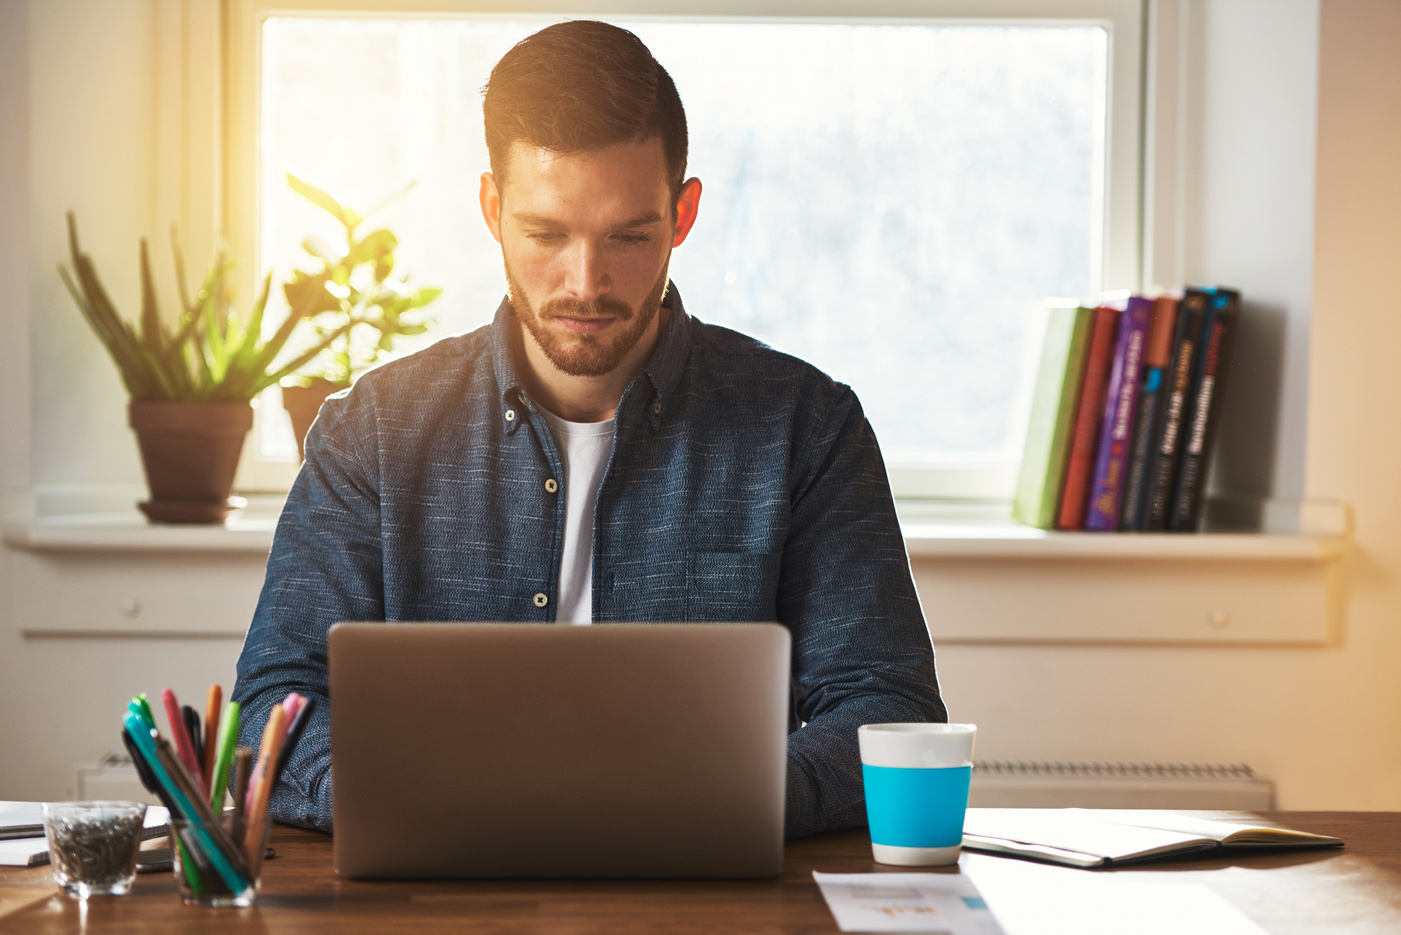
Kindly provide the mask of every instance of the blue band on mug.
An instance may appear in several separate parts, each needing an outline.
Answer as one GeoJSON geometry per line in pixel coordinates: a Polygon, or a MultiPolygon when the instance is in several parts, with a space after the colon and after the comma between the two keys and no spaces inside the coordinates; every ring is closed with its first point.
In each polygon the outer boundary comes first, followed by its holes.
{"type": "Polygon", "coordinates": [[[863,775],[870,836],[873,843],[907,847],[946,847],[960,844],[970,785],[971,767],[937,768],[904,768],[863,765],[863,775]]]}

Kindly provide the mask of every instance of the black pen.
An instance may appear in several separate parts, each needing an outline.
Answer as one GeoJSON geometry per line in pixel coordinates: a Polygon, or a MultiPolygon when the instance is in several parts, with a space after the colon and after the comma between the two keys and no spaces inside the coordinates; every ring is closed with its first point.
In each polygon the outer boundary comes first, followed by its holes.
{"type": "Polygon", "coordinates": [[[272,779],[274,789],[277,780],[290,758],[291,754],[306,726],[316,702],[315,698],[306,696],[296,716],[288,727],[284,741],[276,762],[272,779]]]}
{"type": "Polygon", "coordinates": [[[201,732],[200,716],[192,706],[182,705],[182,718],[194,752],[197,763],[204,763],[204,739],[201,732]]]}
{"type": "Polygon", "coordinates": [[[19,825],[8,826],[0,830],[0,840],[6,840],[41,837],[45,835],[44,825],[39,824],[19,825]]]}

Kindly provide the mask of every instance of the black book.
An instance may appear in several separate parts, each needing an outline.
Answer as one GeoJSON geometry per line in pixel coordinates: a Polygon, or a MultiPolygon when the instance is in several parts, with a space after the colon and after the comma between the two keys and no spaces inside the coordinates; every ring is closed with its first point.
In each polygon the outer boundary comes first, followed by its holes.
{"type": "Polygon", "coordinates": [[[1231,348],[1238,321],[1240,299],[1238,291],[1221,288],[1213,291],[1202,334],[1189,409],[1185,415],[1182,428],[1178,471],[1166,527],[1170,531],[1189,532],[1197,530],[1204,494],[1205,476],[1218,422],[1231,348]]]}
{"type": "Polygon", "coordinates": [[[1143,379],[1139,394],[1119,524],[1119,530],[1137,530],[1141,524],[1149,494],[1148,468],[1152,449],[1160,430],[1165,398],[1165,384],[1171,359],[1173,333],[1180,301],[1170,296],[1155,297],[1144,357],[1143,379]]]}
{"type": "Polygon", "coordinates": [[[1206,312],[1210,302],[1210,292],[1198,289],[1187,289],[1179,305],[1173,336],[1170,364],[1164,376],[1162,415],[1155,429],[1155,443],[1150,452],[1145,469],[1144,490],[1136,528],[1147,531],[1164,529],[1172,500],[1183,416],[1190,397],[1197,350],[1206,312]]]}

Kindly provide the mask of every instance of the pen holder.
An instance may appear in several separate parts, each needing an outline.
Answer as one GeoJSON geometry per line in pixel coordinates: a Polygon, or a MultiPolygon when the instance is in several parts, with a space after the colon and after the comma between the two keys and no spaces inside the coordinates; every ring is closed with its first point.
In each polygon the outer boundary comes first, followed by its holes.
{"type": "Polygon", "coordinates": [[[237,892],[227,884],[206,852],[204,846],[187,820],[172,812],[170,822],[174,874],[181,901],[188,906],[213,907],[248,907],[254,904],[261,873],[262,856],[272,823],[266,823],[258,847],[253,852],[258,856],[248,874],[246,886],[237,892]]]}

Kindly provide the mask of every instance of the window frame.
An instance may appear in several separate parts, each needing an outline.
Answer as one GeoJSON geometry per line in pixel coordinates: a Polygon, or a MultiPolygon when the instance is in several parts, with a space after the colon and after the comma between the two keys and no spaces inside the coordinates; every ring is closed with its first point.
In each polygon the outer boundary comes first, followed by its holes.
{"type": "MultiPolygon", "coordinates": [[[[1142,288],[1145,165],[1144,120],[1146,0],[864,0],[860,5],[851,0],[682,0],[615,0],[587,6],[560,0],[463,0],[228,0],[224,16],[225,128],[222,179],[222,212],[227,239],[235,257],[261,256],[257,212],[260,171],[257,150],[262,67],[261,24],[270,16],[541,19],[542,24],[564,17],[610,17],[768,22],[924,23],[953,22],[982,25],[1098,25],[1108,32],[1107,97],[1103,119],[1106,158],[1101,169],[1100,281],[1103,289],[1142,288]]],[[[943,457],[925,462],[888,464],[893,492],[898,499],[1010,500],[1019,465],[943,457]]],[[[261,456],[258,432],[265,410],[258,405],[255,426],[241,460],[236,487],[248,491],[287,491],[300,464],[261,456]]],[[[236,271],[239,294],[253,294],[257,272],[254,263],[246,263],[236,271]]]]}

